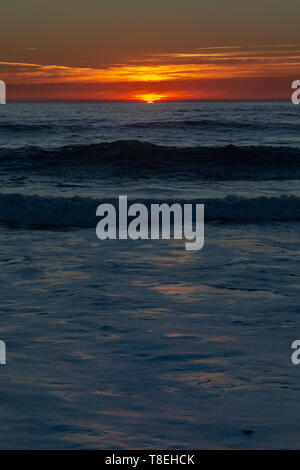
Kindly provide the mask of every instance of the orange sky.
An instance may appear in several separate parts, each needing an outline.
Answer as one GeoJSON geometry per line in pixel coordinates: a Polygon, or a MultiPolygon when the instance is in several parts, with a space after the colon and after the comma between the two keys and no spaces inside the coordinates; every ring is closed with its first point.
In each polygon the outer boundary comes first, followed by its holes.
{"type": "Polygon", "coordinates": [[[128,0],[124,10],[124,0],[80,1],[74,0],[70,9],[66,0],[47,2],[43,0],[11,0],[4,8],[6,15],[1,16],[0,79],[7,81],[7,100],[87,100],[120,99],[154,101],[160,99],[289,99],[291,81],[300,78],[300,34],[295,15],[299,18],[300,9],[298,0],[286,0],[284,5],[276,0],[254,0],[241,6],[237,0],[218,1],[168,0],[161,2],[154,0],[146,7],[135,0],[128,0]]]}

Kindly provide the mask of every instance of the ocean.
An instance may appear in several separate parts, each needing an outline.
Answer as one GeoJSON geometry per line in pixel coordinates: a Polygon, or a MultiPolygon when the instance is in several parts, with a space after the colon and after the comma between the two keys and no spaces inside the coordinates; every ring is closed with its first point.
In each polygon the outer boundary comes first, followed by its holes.
{"type": "Polygon", "coordinates": [[[123,102],[32,103],[0,105],[0,225],[1,305],[0,338],[7,346],[7,365],[0,365],[1,422],[4,430],[0,437],[0,449],[265,449],[298,448],[300,369],[291,362],[291,343],[300,336],[299,290],[300,286],[300,121],[299,108],[288,102],[123,102]],[[201,251],[185,251],[184,240],[99,240],[96,236],[96,208],[100,203],[116,201],[119,195],[127,195],[129,200],[149,205],[153,202],[205,203],[205,244],[201,251]]]}

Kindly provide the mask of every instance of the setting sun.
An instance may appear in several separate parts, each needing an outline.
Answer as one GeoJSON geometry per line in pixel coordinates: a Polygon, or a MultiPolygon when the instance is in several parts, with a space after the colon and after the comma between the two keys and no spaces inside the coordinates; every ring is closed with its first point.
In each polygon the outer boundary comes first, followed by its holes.
{"type": "Polygon", "coordinates": [[[151,104],[157,101],[159,101],[166,98],[166,96],[161,94],[155,94],[147,93],[149,94],[145,94],[137,95],[136,98],[137,99],[141,101],[148,102],[146,103],[151,104]]]}

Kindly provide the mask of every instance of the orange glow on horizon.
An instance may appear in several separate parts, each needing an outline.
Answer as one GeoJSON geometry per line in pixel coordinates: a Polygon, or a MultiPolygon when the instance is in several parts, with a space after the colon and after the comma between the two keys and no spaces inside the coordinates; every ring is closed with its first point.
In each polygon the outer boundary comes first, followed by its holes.
{"type": "Polygon", "coordinates": [[[288,99],[290,91],[290,83],[295,76],[300,73],[300,44],[279,45],[242,47],[234,46],[223,46],[192,51],[153,54],[116,64],[91,66],[59,65],[20,60],[20,61],[0,60],[0,78],[7,82],[11,99],[58,99],[125,100],[152,103],[165,100],[210,99],[288,99]]]}
{"type": "Polygon", "coordinates": [[[144,94],[136,95],[135,98],[140,101],[147,102],[145,103],[151,104],[155,102],[160,101],[167,98],[166,95],[155,93],[146,93],[144,94]]]}

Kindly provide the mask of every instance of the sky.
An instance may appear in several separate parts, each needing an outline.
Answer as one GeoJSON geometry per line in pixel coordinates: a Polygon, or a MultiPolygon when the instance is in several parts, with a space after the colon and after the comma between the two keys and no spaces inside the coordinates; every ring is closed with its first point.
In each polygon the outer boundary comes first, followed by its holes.
{"type": "Polygon", "coordinates": [[[294,0],[159,0],[7,0],[1,6],[0,29],[0,79],[7,83],[7,100],[136,100],[153,101],[163,99],[289,99],[291,92],[291,82],[300,78],[300,0],[294,0]]]}

